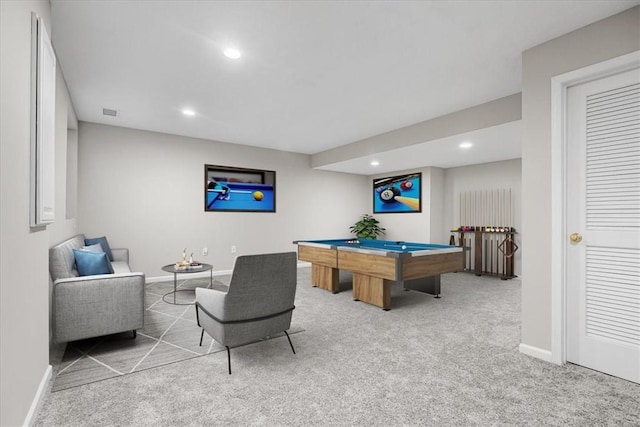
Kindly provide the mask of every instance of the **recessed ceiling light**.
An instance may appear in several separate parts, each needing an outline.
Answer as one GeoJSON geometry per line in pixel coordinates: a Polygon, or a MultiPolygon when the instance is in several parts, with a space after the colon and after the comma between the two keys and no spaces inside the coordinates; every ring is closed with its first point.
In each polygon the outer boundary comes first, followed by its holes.
{"type": "Polygon", "coordinates": [[[223,54],[227,57],[231,59],[237,59],[241,57],[241,52],[238,50],[234,48],[228,48],[223,51],[223,54]]]}
{"type": "Polygon", "coordinates": [[[370,165],[373,166],[377,166],[381,163],[378,162],[380,161],[374,160],[370,162],[370,165]]]}
{"type": "Polygon", "coordinates": [[[182,112],[184,115],[189,116],[194,116],[196,114],[194,110],[190,109],[183,109],[182,112]]]}
{"type": "Polygon", "coordinates": [[[474,145],[470,142],[462,142],[459,146],[460,148],[465,149],[471,148],[474,145]]]}

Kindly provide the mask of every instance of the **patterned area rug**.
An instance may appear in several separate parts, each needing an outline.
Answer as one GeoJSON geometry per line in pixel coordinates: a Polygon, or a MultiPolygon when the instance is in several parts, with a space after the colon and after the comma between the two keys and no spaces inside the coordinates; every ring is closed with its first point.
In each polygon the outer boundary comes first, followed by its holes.
{"type": "MultiPolygon", "coordinates": [[[[206,287],[209,279],[191,279],[179,281],[176,302],[184,305],[169,304],[164,300],[173,302],[173,294],[166,295],[173,290],[173,281],[147,284],[145,298],[145,315],[144,328],[137,331],[137,338],[133,339],[130,332],[83,340],[68,343],[52,386],[54,392],[133,373],[214,353],[225,351],[225,348],[213,340],[205,333],[202,346],[199,345],[201,329],[197,326],[194,302],[195,298],[195,287],[206,287]]],[[[226,291],[227,285],[215,279],[212,288],[226,291]]],[[[293,326],[288,331],[290,335],[303,330],[293,326]]],[[[285,337],[283,333],[270,338],[285,337]]],[[[285,349],[290,351],[288,342],[285,349]]]]}

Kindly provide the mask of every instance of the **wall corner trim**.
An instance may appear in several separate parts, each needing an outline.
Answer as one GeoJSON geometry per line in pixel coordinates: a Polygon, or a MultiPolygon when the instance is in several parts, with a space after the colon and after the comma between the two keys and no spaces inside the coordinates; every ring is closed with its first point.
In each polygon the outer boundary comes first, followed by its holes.
{"type": "Polygon", "coordinates": [[[48,384],[52,376],[52,365],[48,365],[42,378],[39,386],[23,425],[31,427],[30,426],[34,425],[36,419],[42,405],[47,394],[48,388],[48,384]]]}
{"type": "Polygon", "coordinates": [[[547,362],[552,362],[552,356],[551,351],[532,346],[527,344],[521,343],[519,346],[519,351],[524,354],[535,358],[543,360],[547,362]]]}

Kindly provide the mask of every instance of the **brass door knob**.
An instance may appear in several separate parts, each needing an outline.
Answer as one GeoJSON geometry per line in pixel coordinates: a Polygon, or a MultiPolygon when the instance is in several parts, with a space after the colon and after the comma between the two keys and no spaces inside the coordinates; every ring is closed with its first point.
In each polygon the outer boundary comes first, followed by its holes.
{"type": "Polygon", "coordinates": [[[582,235],[579,233],[572,233],[569,237],[572,243],[578,243],[582,241],[582,235]]]}

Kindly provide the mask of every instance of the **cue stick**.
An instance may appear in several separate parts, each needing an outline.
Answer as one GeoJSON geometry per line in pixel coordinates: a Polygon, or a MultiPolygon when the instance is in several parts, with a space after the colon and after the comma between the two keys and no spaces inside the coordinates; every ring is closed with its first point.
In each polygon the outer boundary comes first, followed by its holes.
{"type": "Polygon", "coordinates": [[[502,189],[498,189],[498,219],[497,221],[498,225],[498,230],[499,232],[502,227],[502,189]]]}
{"type": "Polygon", "coordinates": [[[469,190],[468,195],[468,211],[467,224],[470,228],[471,220],[471,193],[469,190]]]}
{"type": "Polygon", "coordinates": [[[478,206],[478,192],[477,190],[473,193],[475,193],[476,199],[476,221],[475,219],[476,231],[478,227],[478,225],[480,222],[479,218],[477,218],[481,215],[479,215],[478,206]]]}
{"type": "Polygon", "coordinates": [[[503,189],[502,206],[501,210],[502,214],[502,218],[501,227],[504,230],[506,227],[506,189],[503,189]]]}
{"type": "Polygon", "coordinates": [[[495,222],[496,224],[494,232],[499,230],[500,216],[500,189],[496,189],[496,220],[495,222]]]}
{"type": "Polygon", "coordinates": [[[488,193],[486,190],[484,193],[484,205],[483,224],[483,230],[486,231],[487,227],[487,223],[488,199],[488,193]]]}
{"type": "Polygon", "coordinates": [[[465,227],[466,230],[466,215],[467,217],[466,208],[467,203],[466,198],[466,192],[463,192],[462,195],[463,199],[462,200],[463,205],[462,203],[463,214],[462,223],[465,227]]]}
{"type": "Polygon", "coordinates": [[[461,192],[461,224],[464,225],[465,208],[465,204],[464,197],[465,197],[463,192],[461,192]]]}
{"type": "MultiPolygon", "coordinates": [[[[495,218],[495,224],[493,231],[495,232],[499,232],[501,218],[500,211],[501,198],[500,195],[500,189],[496,189],[496,193],[495,218]]],[[[492,270],[495,275],[499,274],[499,258],[497,248],[498,243],[499,239],[499,235],[494,233],[493,238],[493,243],[492,247],[493,255],[495,262],[494,266],[492,266],[492,270]]]]}
{"type": "Polygon", "coordinates": [[[504,220],[503,227],[505,230],[506,231],[508,220],[508,204],[507,193],[507,189],[504,189],[504,220]]]}
{"type": "Polygon", "coordinates": [[[420,203],[419,199],[415,198],[411,198],[402,196],[397,196],[393,199],[412,209],[416,211],[420,208],[420,203]]]}
{"type": "Polygon", "coordinates": [[[484,251],[482,251],[482,270],[483,272],[487,271],[487,236],[484,232],[487,228],[486,216],[487,210],[487,200],[486,191],[482,189],[482,224],[481,228],[482,234],[482,243],[484,246],[484,251]]]}
{"type": "MultiPolygon", "coordinates": [[[[483,224],[484,224],[484,190],[481,190],[480,197],[480,223],[483,224]]],[[[485,230],[484,229],[484,225],[481,225],[481,231],[485,230]]]]}
{"type": "Polygon", "coordinates": [[[488,208],[489,212],[489,227],[489,250],[487,253],[487,260],[490,267],[486,270],[490,273],[494,272],[493,271],[493,233],[492,235],[493,227],[493,188],[489,197],[489,204],[488,208]]]}
{"type": "Polygon", "coordinates": [[[482,195],[483,202],[482,221],[482,231],[485,231],[486,229],[486,192],[487,191],[483,190],[483,197],[482,195]]]}
{"type": "Polygon", "coordinates": [[[512,198],[511,187],[509,190],[509,231],[511,231],[512,226],[513,222],[512,213],[512,198]]]}
{"type": "Polygon", "coordinates": [[[470,196],[467,191],[467,193],[465,193],[465,223],[468,227],[469,216],[470,210],[469,212],[470,196]]]}
{"type": "Polygon", "coordinates": [[[498,217],[497,222],[498,226],[497,227],[499,232],[502,227],[502,190],[498,188],[498,202],[497,211],[498,217]]]}
{"type": "Polygon", "coordinates": [[[493,196],[493,224],[491,227],[491,274],[495,274],[494,266],[493,261],[493,255],[495,244],[496,237],[495,232],[497,227],[498,217],[498,191],[496,188],[495,195],[493,191],[491,193],[493,196]]]}
{"type": "Polygon", "coordinates": [[[488,227],[490,211],[489,198],[489,190],[487,190],[485,196],[486,200],[485,201],[485,212],[486,210],[485,219],[485,231],[489,231],[489,225],[488,227]]]}
{"type": "Polygon", "coordinates": [[[461,225],[464,225],[464,204],[463,202],[464,194],[462,191],[460,194],[460,216],[461,214],[460,221],[461,225]]]}
{"type": "Polygon", "coordinates": [[[464,225],[466,230],[466,218],[467,214],[466,209],[467,205],[466,196],[466,192],[464,192],[463,195],[463,222],[462,222],[464,225]]]}
{"type": "MultiPolygon", "coordinates": [[[[254,193],[252,191],[244,190],[229,190],[226,192],[235,193],[239,193],[250,194],[254,193]]],[[[209,189],[206,191],[210,192],[214,192],[223,193],[224,191],[225,190],[215,189],[209,189]]]]}

